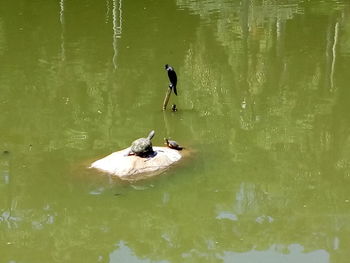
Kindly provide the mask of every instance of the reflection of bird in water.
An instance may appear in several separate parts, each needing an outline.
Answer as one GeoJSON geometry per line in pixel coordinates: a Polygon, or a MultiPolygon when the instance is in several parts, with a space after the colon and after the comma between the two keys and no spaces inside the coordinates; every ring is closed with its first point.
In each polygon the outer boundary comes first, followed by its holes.
{"type": "Polygon", "coordinates": [[[166,71],[167,69],[169,79],[171,83],[172,84],[168,86],[174,91],[175,95],[177,95],[176,84],[177,86],[177,76],[175,71],[172,67],[167,64],[165,66],[166,71]]]}

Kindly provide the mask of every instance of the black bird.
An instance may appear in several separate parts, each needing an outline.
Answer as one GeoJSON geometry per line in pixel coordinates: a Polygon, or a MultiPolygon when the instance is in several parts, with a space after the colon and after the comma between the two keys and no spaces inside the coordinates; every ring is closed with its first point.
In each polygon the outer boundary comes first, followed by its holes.
{"type": "Polygon", "coordinates": [[[173,89],[173,90],[176,96],[177,94],[176,86],[177,84],[177,76],[175,71],[172,67],[167,64],[165,66],[166,71],[167,69],[169,79],[171,84],[170,83],[169,88],[173,89]]]}

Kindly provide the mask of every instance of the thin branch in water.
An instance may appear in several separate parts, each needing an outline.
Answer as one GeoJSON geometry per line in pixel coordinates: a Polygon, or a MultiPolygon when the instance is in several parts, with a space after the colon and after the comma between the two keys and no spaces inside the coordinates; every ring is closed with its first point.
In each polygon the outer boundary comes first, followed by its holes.
{"type": "Polygon", "coordinates": [[[61,58],[63,62],[65,59],[65,47],[64,30],[65,32],[64,25],[64,0],[60,0],[60,15],[61,31],[61,58]]]}
{"type": "Polygon", "coordinates": [[[334,74],[335,70],[336,52],[336,48],[338,40],[339,22],[337,22],[335,26],[334,39],[334,41],[332,49],[333,58],[332,60],[331,73],[330,77],[331,83],[331,91],[334,91],[334,74]]]}
{"type": "Polygon", "coordinates": [[[121,38],[122,30],[122,0],[113,0],[113,48],[114,52],[113,59],[113,63],[115,70],[117,67],[117,57],[118,53],[117,46],[117,39],[120,38],[121,38]],[[118,18],[119,16],[119,20],[118,18]]]}
{"type": "Polygon", "coordinates": [[[110,0],[106,0],[106,8],[105,21],[106,25],[109,21],[110,7],[110,0]]]}

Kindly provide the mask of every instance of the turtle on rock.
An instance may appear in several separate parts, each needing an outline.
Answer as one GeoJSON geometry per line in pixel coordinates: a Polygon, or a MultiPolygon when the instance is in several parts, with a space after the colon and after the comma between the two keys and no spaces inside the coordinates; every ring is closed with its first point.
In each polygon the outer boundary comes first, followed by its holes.
{"type": "Polygon", "coordinates": [[[182,150],[183,148],[183,147],[179,145],[176,141],[167,139],[168,138],[164,138],[165,143],[169,148],[177,150],[182,150]]]}
{"type": "Polygon", "coordinates": [[[127,155],[134,155],[142,157],[146,157],[153,154],[154,152],[152,146],[151,140],[154,136],[155,135],[155,131],[153,129],[149,134],[147,138],[140,138],[132,142],[132,144],[129,151],[127,155]]]}

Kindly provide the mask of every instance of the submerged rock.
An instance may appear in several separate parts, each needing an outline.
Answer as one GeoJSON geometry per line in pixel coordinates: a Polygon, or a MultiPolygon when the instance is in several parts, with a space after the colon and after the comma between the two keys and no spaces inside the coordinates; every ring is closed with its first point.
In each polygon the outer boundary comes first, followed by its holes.
{"type": "Polygon", "coordinates": [[[183,158],[179,151],[165,147],[153,147],[154,153],[151,157],[145,158],[140,157],[135,155],[131,156],[126,155],[130,152],[129,148],[113,153],[101,159],[96,161],[91,164],[90,168],[94,168],[100,170],[124,180],[136,180],[145,178],[157,175],[162,172],[168,168],[173,164],[183,158]]]}

